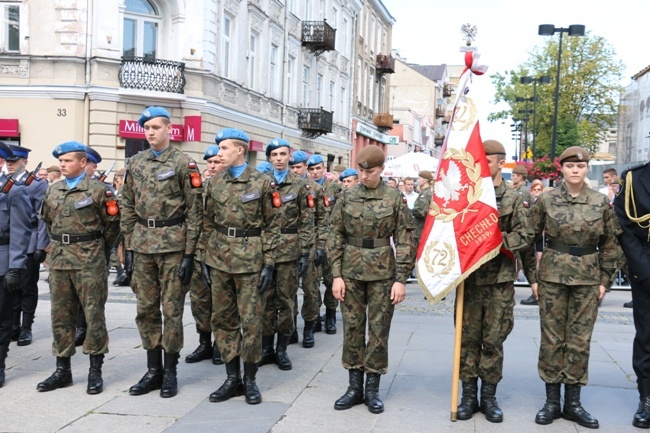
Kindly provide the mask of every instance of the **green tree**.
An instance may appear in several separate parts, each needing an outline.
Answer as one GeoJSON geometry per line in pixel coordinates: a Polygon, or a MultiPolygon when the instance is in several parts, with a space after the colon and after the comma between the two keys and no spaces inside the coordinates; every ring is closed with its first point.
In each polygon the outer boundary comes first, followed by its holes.
{"type": "MultiPolygon", "coordinates": [[[[624,67],[621,61],[616,58],[615,51],[605,38],[588,33],[582,37],[563,35],[562,59],[560,74],[556,155],[560,155],[566,147],[574,145],[584,146],[591,152],[595,152],[607,129],[616,124],[621,79],[624,67]]],[[[533,84],[520,84],[520,78],[526,76],[535,78],[545,75],[551,76],[551,85],[537,84],[536,123],[536,156],[549,155],[552,141],[554,98],[559,39],[559,35],[547,39],[543,46],[534,48],[529,55],[529,59],[514,70],[493,74],[491,78],[496,88],[495,103],[503,101],[509,104],[509,109],[489,114],[489,120],[507,119],[511,117],[521,117],[518,113],[525,108],[525,102],[516,102],[517,97],[530,99],[533,95],[533,84]]],[[[529,132],[533,133],[532,114],[529,121],[529,132]]]]}

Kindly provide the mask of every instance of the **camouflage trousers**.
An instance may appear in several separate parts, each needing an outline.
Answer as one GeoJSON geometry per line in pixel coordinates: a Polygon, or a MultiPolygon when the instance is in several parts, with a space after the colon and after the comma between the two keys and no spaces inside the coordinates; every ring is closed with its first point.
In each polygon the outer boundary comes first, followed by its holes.
{"type": "Polygon", "coordinates": [[[369,282],[344,278],[345,288],[345,301],[340,304],[343,317],[343,341],[342,364],[345,369],[361,369],[368,373],[386,374],[388,365],[388,342],[391,322],[394,310],[390,297],[393,280],[382,280],[369,282]],[[368,332],[366,342],[366,327],[368,332]]]}
{"type": "Polygon", "coordinates": [[[567,286],[563,284],[539,281],[538,289],[539,299],[541,335],[538,368],[539,375],[544,382],[586,386],[588,378],[588,364],[590,352],[590,342],[598,311],[598,285],[567,286]]]}
{"type": "Polygon", "coordinates": [[[196,324],[196,328],[197,332],[211,332],[212,299],[211,290],[207,287],[203,281],[200,270],[200,261],[195,260],[194,265],[194,271],[191,279],[189,292],[190,294],[191,312],[196,324]]]}
{"type": "Polygon", "coordinates": [[[259,273],[231,274],[212,268],[210,272],[212,283],[212,311],[211,322],[213,333],[223,360],[225,364],[240,355],[244,363],[257,363],[261,360],[262,334],[262,325],[264,306],[264,299],[260,296],[258,287],[259,273]]]}
{"type": "Polygon", "coordinates": [[[323,283],[325,286],[325,290],[323,300],[323,302],[326,308],[336,310],[339,305],[339,301],[333,296],[332,289],[333,280],[332,273],[332,265],[330,260],[327,257],[324,263],[323,262],[322,269],[323,283]]]}
{"type": "Polygon", "coordinates": [[[460,367],[460,379],[465,382],[479,377],[486,382],[496,384],[502,379],[503,361],[504,354],[503,344],[512,330],[514,325],[513,309],[515,304],[514,295],[514,282],[500,283],[487,286],[476,286],[471,275],[465,284],[460,367]]]}
{"type": "Polygon", "coordinates": [[[135,252],[131,287],[137,298],[137,310],[136,321],[144,349],[148,350],[163,349],[168,353],[179,353],[183,346],[183,322],[184,302],[189,286],[183,286],[177,274],[183,255],[183,251],[158,254],[144,254],[135,252]]]}
{"type": "Polygon", "coordinates": [[[49,279],[51,306],[51,323],[53,335],[52,354],[58,357],[69,357],[75,354],[75,338],[77,317],[80,305],[83,310],[87,323],[86,337],[83,344],[83,353],[91,355],[108,353],[109,338],[106,326],[105,313],[105,305],[108,293],[107,269],[103,266],[98,269],[70,270],[60,270],[50,269],[49,279]]]}
{"type": "Polygon", "coordinates": [[[276,333],[289,337],[294,331],[294,298],[296,297],[298,280],[298,264],[296,260],[290,262],[276,263],[272,285],[265,294],[266,297],[263,318],[263,336],[271,336],[276,333]]]}
{"type": "MultiPolygon", "coordinates": [[[[301,311],[301,315],[305,321],[315,321],[319,317],[322,300],[320,289],[321,281],[321,268],[315,266],[313,260],[310,260],[307,272],[302,278],[303,300],[301,311]]],[[[296,301],[294,314],[297,316],[297,303],[296,301]]]]}

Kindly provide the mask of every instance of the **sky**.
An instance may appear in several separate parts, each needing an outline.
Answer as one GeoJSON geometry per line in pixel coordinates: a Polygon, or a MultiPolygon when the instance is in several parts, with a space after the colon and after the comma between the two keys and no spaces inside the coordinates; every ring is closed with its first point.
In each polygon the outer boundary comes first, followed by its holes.
{"type": "MultiPolygon", "coordinates": [[[[626,67],[621,85],[629,85],[631,76],[650,65],[650,56],[648,32],[650,17],[650,0],[549,0],[529,2],[518,0],[458,0],[443,2],[428,0],[382,0],[387,9],[396,20],[392,32],[392,47],[410,63],[427,64],[463,64],[464,55],[459,49],[465,43],[460,30],[461,25],[468,23],[476,26],[478,30],[476,39],[473,44],[481,55],[481,63],[488,65],[489,69],[480,85],[484,101],[480,104],[481,134],[484,139],[493,138],[502,142],[511,155],[514,151],[514,143],[511,136],[510,122],[487,122],[487,116],[492,111],[497,111],[505,106],[496,107],[492,102],[495,90],[488,75],[513,69],[528,59],[528,53],[536,46],[542,46],[548,36],[538,36],[539,24],[552,24],[556,27],[567,27],[573,24],[582,24],[595,35],[604,37],[614,48],[617,57],[626,67]]],[[[478,81],[473,88],[479,87],[478,81]]]]}

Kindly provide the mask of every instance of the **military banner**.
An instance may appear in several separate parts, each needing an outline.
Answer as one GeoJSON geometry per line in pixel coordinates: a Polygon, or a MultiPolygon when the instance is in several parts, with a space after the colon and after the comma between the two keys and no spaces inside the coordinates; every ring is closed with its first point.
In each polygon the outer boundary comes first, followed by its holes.
{"type": "Polygon", "coordinates": [[[478,64],[479,57],[478,53],[466,52],[465,57],[466,68],[460,78],[455,105],[446,136],[442,156],[436,175],[432,201],[418,248],[416,261],[420,286],[432,305],[443,298],[477,268],[497,255],[501,246],[502,238],[498,223],[498,213],[495,193],[481,139],[476,103],[473,99],[475,79],[486,71],[487,67],[478,64]]]}

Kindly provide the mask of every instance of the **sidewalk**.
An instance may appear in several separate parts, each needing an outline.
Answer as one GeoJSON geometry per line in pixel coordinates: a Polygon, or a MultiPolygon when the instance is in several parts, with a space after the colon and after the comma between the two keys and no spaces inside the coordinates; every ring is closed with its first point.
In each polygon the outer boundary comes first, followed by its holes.
{"type": "MultiPolygon", "coordinates": [[[[188,301],[185,310],[185,344],[179,365],[179,395],[170,399],[161,399],[156,391],[139,397],[128,396],[128,388],[140,379],[146,369],[146,359],[135,324],[135,298],[129,288],[110,287],[106,311],[111,348],[104,365],[104,392],[93,397],[85,393],[89,359],[79,351],[72,359],[74,386],[47,393],[36,392],[36,384],[49,376],[55,368],[55,358],[51,355],[50,306],[45,273],[41,273],[40,298],[34,332],[34,341],[30,346],[18,347],[12,342],[7,362],[7,383],[0,390],[0,432],[171,432],[244,432],[248,433],[339,432],[543,432],[547,433],[589,431],[561,418],[549,426],[537,426],[533,419],[545,400],[544,387],[536,372],[539,332],[537,307],[520,306],[519,301],[529,296],[529,288],[518,286],[515,328],[505,344],[504,378],[496,394],[505,415],[503,424],[488,423],[480,412],[470,421],[450,422],[450,391],[453,344],[453,294],[436,306],[430,306],[415,283],[407,285],[407,300],[398,306],[392,324],[389,354],[390,366],[388,374],[382,377],[380,393],[387,410],[381,415],[371,415],[363,404],[346,411],[335,411],[332,404],[347,388],[347,373],[341,366],[342,324],[339,312],[337,335],[316,334],[316,347],[306,350],[299,344],[288,347],[294,370],[285,372],[272,365],[261,367],[257,379],[263,398],[262,404],[250,407],[241,396],[222,403],[209,403],[207,397],[225,380],[225,368],[206,361],[188,365],[182,360],[199,343],[188,301]]],[[[600,422],[600,431],[617,433],[639,431],[630,424],[639,399],[630,360],[634,333],[631,310],[621,307],[631,298],[628,290],[608,293],[603,303],[592,341],[589,385],[583,389],[582,403],[600,422]]]]}

